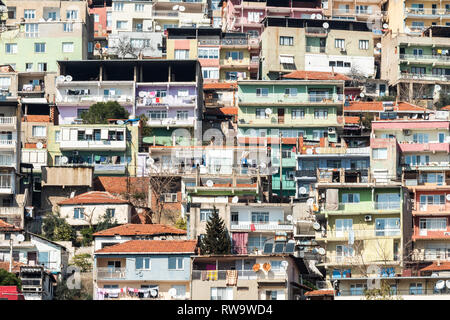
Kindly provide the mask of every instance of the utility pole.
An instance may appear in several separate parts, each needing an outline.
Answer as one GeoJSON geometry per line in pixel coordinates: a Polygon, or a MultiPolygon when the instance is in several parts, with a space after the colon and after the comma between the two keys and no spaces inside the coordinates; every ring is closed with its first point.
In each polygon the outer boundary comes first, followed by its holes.
{"type": "Polygon", "coordinates": [[[283,200],[283,189],[282,182],[283,184],[282,166],[282,134],[280,131],[279,136],[279,152],[280,176],[280,199],[283,200]]]}
{"type": "Polygon", "coordinates": [[[9,272],[12,273],[13,263],[13,243],[12,234],[10,234],[10,255],[9,268],[9,272]]]}

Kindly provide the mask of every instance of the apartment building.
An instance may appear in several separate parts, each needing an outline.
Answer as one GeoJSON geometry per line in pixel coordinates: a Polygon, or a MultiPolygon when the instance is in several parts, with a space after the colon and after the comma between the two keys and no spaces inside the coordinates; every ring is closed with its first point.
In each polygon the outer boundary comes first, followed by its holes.
{"type": "Polygon", "coordinates": [[[8,10],[8,18],[6,22],[10,30],[3,32],[0,42],[3,63],[11,64],[16,71],[23,72],[57,72],[57,60],[72,60],[87,59],[93,54],[93,47],[92,36],[93,24],[89,15],[86,1],[71,1],[53,0],[41,1],[33,0],[28,2],[12,0],[6,2],[8,10]]]}
{"type": "Polygon", "coordinates": [[[399,99],[413,101],[418,100],[423,106],[432,106],[439,98],[439,92],[450,92],[449,82],[450,80],[450,26],[431,26],[420,35],[408,34],[404,33],[396,35],[390,32],[385,35],[382,40],[382,45],[383,49],[382,56],[381,77],[389,81],[389,85],[396,94],[399,99]]]}
{"type": "Polygon", "coordinates": [[[259,66],[259,45],[258,41],[244,33],[224,33],[218,28],[171,28],[167,30],[168,34],[167,41],[167,59],[198,59],[202,67],[202,74],[205,82],[233,81],[257,78],[259,66]]]}
{"type": "Polygon", "coordinates": [[[93,26],[94,56],[101,56],[107,53],[108,47],[108,38],[111,33],[111,12],[112,0],[91,0],[93,1],[88,1],[89,13],[93,18],[93,26]]]}
{"type": "Polygon", "coordinates": [[[261,37],[261,58],[262,62],[261,71],[262,79],[280,79],[282,75],[297,70],[333,72],[351,76],[357,74],[371,78],[375,77],[374,43],[372,32],[366,23],[353,21],[282,18],[268,17],[262,21],[264,27],[261,37]],[[273,46],[275,42],[277,46],[273,46]]]}
{"type": "Polygon", "coordinates": [[[450,2],[445,0],[443,1],[425,1],[403,0],[405,1],[388,2],[386,21],[389,25],[389,28],[393,34],[414,34],[419,35],[427,28],[431,26],[446,26],[450,25],[450,2]]]}
{"type": "MultiPolygon", "coordinates": [[[[381,19],[384,13],[383,9],[386,1],[380,0],[358,0],[351,2],[339,0],[322,0],[322,7],[324,16],[333,19],[351,20],[358,21],[366,21],[375,17],[381,19]]],[[[375,20],[370,22],[375,23],[375,20]]]]}

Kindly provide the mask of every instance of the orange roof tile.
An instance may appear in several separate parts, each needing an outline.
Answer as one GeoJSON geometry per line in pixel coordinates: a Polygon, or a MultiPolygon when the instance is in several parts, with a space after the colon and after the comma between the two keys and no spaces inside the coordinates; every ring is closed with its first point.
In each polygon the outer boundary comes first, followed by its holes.
{"type": "Polygon", "coordinates": [[[421,269],[420,268],[420,272],[429,271],[446,271],[450,270],[450,262],[440,262],[440,263],[438,266],[437,263],[439,262],[435,261],[430,265],[421,269]]]}
{"type": "Polygon", "coordinates": [[[230,89],[237,88],[237,82],[222,82],[220,83],[204,83],[203,85],[203,89],[230,89]]]}
{"type": "MultiPolygon", "coordinates": [[[[384,110],[382,101],[373,101],[369,102],[355,101],[351,101],[349,106],[344,106],[344,112],[351,111],[374,112],[383,112],[384,110]]],[[[427,109],[422,107],[417,106],[409,103],[404,102],[400,102],[394,107],[394,111],[401,112],[399,111],[407,112],[405,111],[416,112],[420,112],[427,111],[427,109]]]]}
{"type": "Polygon", "coordinates": [[[449,111],[450,109],[450,105],[448,105],[444,107],[439,110],[445,110],[449,111]]]}
{"type": "Polygon", "coordinates": [[[130,202],[120,199],[114,196],[108,192],[96,191],[90,191],[68,199],[62,201],[57,204],[61,205],[84,204],[126,204],[130,202]]]}
{"type": "Polygon", "coordinates": [[[126,242],[106,247],[102,249],[96,251],[95,253],[161,253],[195,253],[197,244],[197,240],[131,240],[126,242]]]}
{"type": "Polygon", "coordinates": [[[184,230],[173,227],[168,225],[158,224],[127,224],[123,225],[100,231],[93,234],[95,236],[109,236],[120,235],[124,236],[141,235],[147,235],[170,234],[184,234],[188,233],[184,230]]]}
{"type": "Polygon", "coordinates": [[[221,109],[220,107],[220,112],[226,115],[237,115],[238,113],[238,108],[236,107],[222,107],[221,109]]]}
{"type": "Polygon", "coordinates": [[[345,116],[345,123],[348,124],[359,124],[360,118],[356,116],[345,116]]]}
{"type": "Polygon", "coordinates": [[[6,222],[5,221],[0,219],[0,230],[5,231],[20,231],[23,229],[18,228],[15,226],[6,222]]]}
{"type": "Polygon", "coordinates": [[[306,71],[302,71],[298,70],[282,76],[283,78],[292,79],[318,80],[341,80],[348,81],[352,79],[342,74],[329,72],[306,71]]]}
{"type": "Polygon", "coordinates": [[[324,289],[320,290],[316,290],[310,291],[305,293],[305,296],[317,296],[330,295],[334,295],[334,290],[332,289],[324,289]]]}
{"type": "MultiPolygon", "coordinates": [[[[15,273],[20,272],[20,266],[25,266],[25,264],[20,262],[14,261],[13,260],[13,265],[12,272],[15,273]]],[[[9,272],[9,261],[0,261],[0,269],[3,269],[9,272]]]]}

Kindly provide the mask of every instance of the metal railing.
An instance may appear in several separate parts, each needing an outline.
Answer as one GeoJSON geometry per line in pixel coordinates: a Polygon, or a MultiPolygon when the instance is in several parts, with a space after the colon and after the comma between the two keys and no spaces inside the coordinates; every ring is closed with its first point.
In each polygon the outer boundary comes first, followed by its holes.
{"type": "Polygon", "coordinates": [[[176,11],[164,11],[160,10],[156,11],[157,10],[153,11],[153,16],[156,17],[178,17],[179,15],[180,14],[176,11]]]}
{"type": "Polygon", "coordinates": [[[97,279],[125,279],[126,277],[126,268],[115,268],[99,267],[101,268],[97,268],[97,279]]]}
{"type": "MultiPolygon", "coordinates": [[[[400,54],[400,59],[409,60],[437,60],[441,61],[450,62],[450,56],[444,55],[425,55],[405,54],[400,54]]],[[[431,64],[434,61],[430,61],[431,64]]]]}
{"type": "Polygon", "coordinates": [[[58,102],[85,102],[83,101],[90,102],[106,102],[110,101],[127,102],[131,102],[133,101],[133,97],[128,95],[63,95],[59,100],[58,102]]]}
{"type": "MultiPolygon", "coordinates": [[[[341,238],[344,240],[349,238],[352,233],[354,238],[357,240],[357,238],[370,238],[374,237],[395,236],[400,236],[401,232],[400,227],[396,229],[382,229],[378,230],[374,229],[358,230],[336,230],[328,231],[324,234],[318,235],[317,238],[337,238],[337,239],[341,238]]],[[[319,234],[321,233],[316,233],[319,234]]]]}
{"type": "Polygon", "coordinates": [[[254,230],[257,231],[293,231],[294,227],[291,223],[287,222],[276,223],[272,222],[268,223],[261,223],[241,222],[231,222],[230,229],[233,230],[252,230],[252,225],[254,226],[254,230]]]}
{"type": "Polygon", "coordinates": [[[306,52],[317,53],[325,53],[326,49],[326,48],[322,46],[318,47],[320,46],[306,46],[306,52]]]}
{"type": "Polygon", "coordinates": [[[16,123],[16,117],[0,117],[0,125],[15,125],[16,123]]]}
{"type": "Polygon", "coordinates": [[[295,177],[300,178],[302,177],[313,178],[315,179],[316,177],[316,170],[296,170],[295,175],[295,177]]]}
{"type": "Polygon", "coordinates": [[[327,29],[319,27],[306,27],[305,29],[305,33],[308,34],[327,34],[327,29]]]}
{"type": "Polygon", "coordinates": [[[16,141],[14,140],[0,140],[0,147],[15,147],[16,145],[16,141]]]}
{"type": "MultiPolygon", "coordinates": [[[[277,279],[282,280],[286,279],[287,275],[286,271],[276,270],[270,270],[267,274],[263,271],[254,272],[253,270],[238,270],[238,280],[250,280],[277,279]]],[[[228,270],[192,270],[192,280],[216,281],[222,280],[226,280],[227,272],[228,270]]]]}
{"type": "Polygon", "coordinates": [[[261,102],[262,100],[268,103],[278,102],[301,103],[334,103],[343,102],[345,97],[343,94],[337,94],[333,93],[325,94],[312,94],[300,93],[296,95],[289,95],[281,93],[270,93],[266,95],[257,96],[256,94],[244,94],[239,97],[239,100],[243,102],[240,103],[251,102],[261,102]]]}
{"type": "Polygon", "coordinates": [[[416,15],[420,16],[427,15],[449,15],[450,17],[450,9],[442,8],[441,9],[435,8],[430,9],[428,8],[414,8],[409,7],[405,8],[405,13],[408,15],[416,15]]]}

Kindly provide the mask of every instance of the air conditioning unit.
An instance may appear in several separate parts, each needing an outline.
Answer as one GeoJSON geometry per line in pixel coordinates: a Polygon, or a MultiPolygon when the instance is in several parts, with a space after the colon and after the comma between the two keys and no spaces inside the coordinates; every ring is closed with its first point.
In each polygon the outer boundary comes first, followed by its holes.
{"type": "Polygon", "coordinates": [[[368,222],[372,221],[372,216],[370,215],[365,215],[364,219],[367,223],[368,222]]]}
{"type": "Polygon", "coordinates": [[[335,134],[336,132],[334,127],[328,127],[328,133],[331,134],[335,134]]]}

